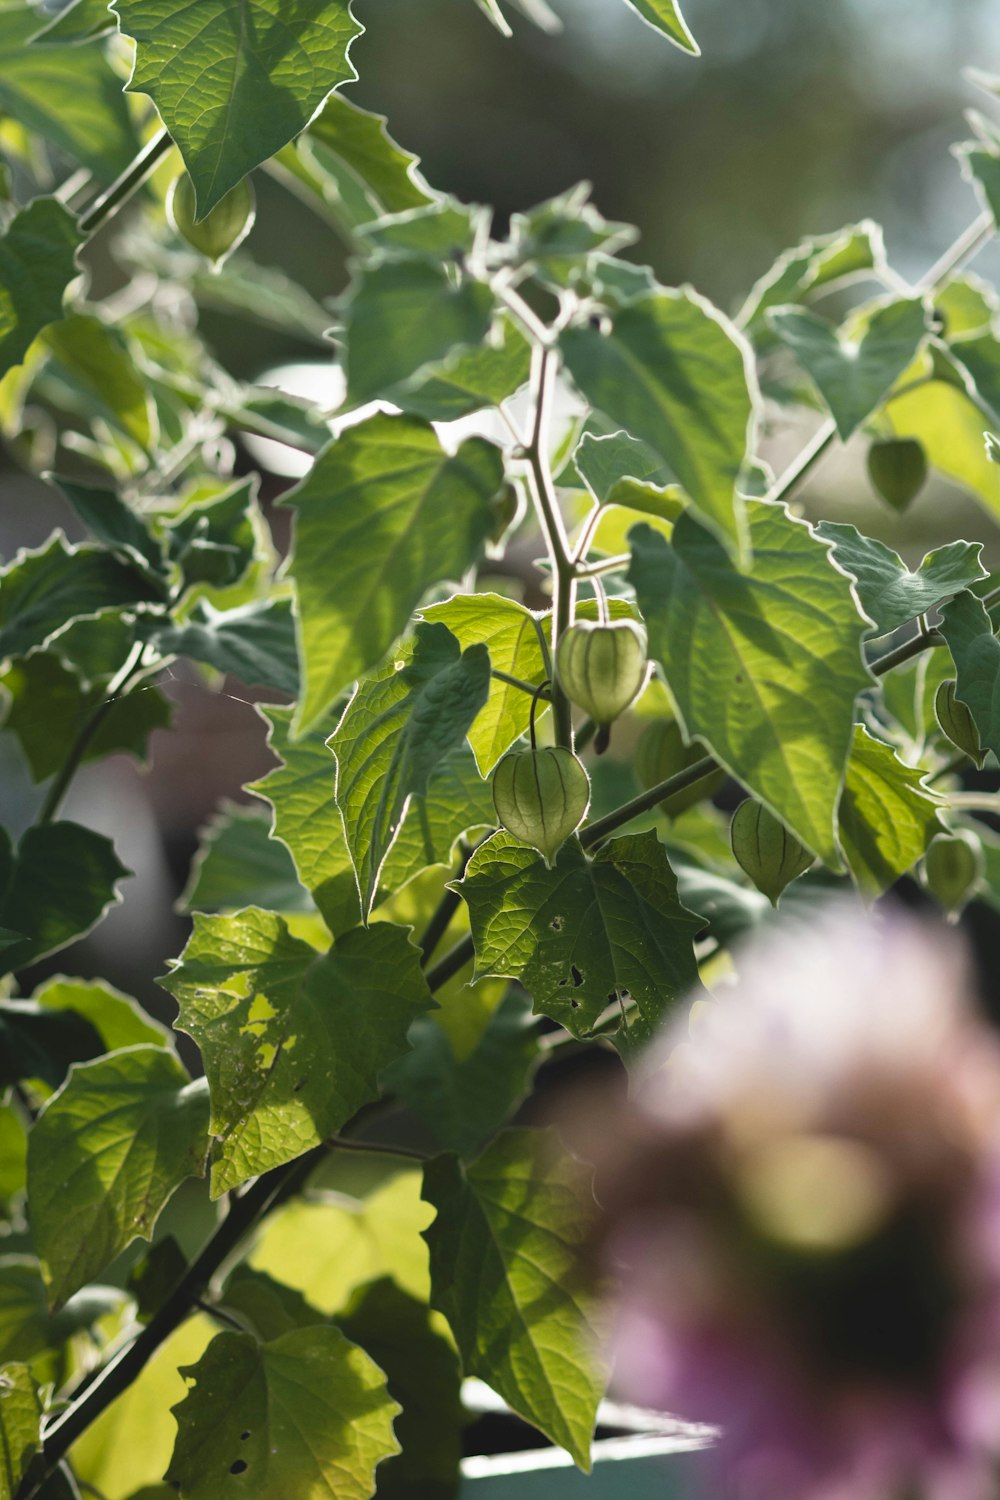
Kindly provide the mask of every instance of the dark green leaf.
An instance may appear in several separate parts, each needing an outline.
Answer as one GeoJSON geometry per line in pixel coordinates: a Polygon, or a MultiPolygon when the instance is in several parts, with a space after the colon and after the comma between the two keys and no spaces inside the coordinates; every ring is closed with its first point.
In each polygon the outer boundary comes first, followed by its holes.
{"type": "Polygon", "coordinates": [[[566,844],[550,870],[535,852],[501,831],[475,851],[459,888],[468,905],[476,951],[476,974],[519,979],[533,998],[535,1012],[551,1016],[576,1036],[586,1036],[609,1007],[635,1005],[614,1039],[630,1052],[651,1036],[674,1003],[699,984],[692,940],[703,923],[679,903],[676,880],[654,831],[612,839],[590,860],[575,839],[566,844]]]}
{"type": "Polygon", "coordinates": [[[865,221],[835,233],[805,240],[782,255],[771,269],[756,283],[736,321],[762,353],[777,342],[768,322],[767,314],[771,309],[801,302],[810,294],[882,267],[885,259],[881,228],[870,221],[865,221]]]}
{"type": "Polygon", "coordinates": [[[256,545],[255,525],[257,478],[253,476],[238,483],[214,500],[188,508],[168,531],[169,556],[178,563],[186,586],[202,583],[223,587],[236,583],[243,577],[254,560],[256,545]]]}
{"type": "Polygon", "coordinates": [[[285,914],[312,911],[310,895],[299,880],[291,854],[284,843],[270,836],[270,820],[262,807],[223,803],[201,833],[199,851],[192,865],[188,883],[177,904],[182,911],[210,913],[233,912],[254,904],[285,914]]]}
{"type": "Polygon", "coordinates": [[[321,112],[310,124],[304,142],[315,142],[333,156],[367,198],[367,220],[420,207],[432,201],[435,196],[417,170],[417,158],[399,147],[388,134],[385,117],[365,110],[337,93],[327,100],[321,112]]]}
{"type": "Polygon", "coordinates": [[[700,736],[723,765],[795,833],[802,843],[835,868],[840,864],[835,837],[835,815],[853,730],[855,696],[871,681],[861,659],[861,642],[868,629],[857,612],[850,581],[831,564],[826,545],[779,506],[753,501],[747,503],[754,563],[752,574],[740,574],[716,539],[686,513],[676,524],[671,545],[644,524],[632,530],[633,558],[629,576],[648,627],[651,654],[661,662],[687,739],[700,736]]]}
{"type": "Polygon", "coordinates": [[[63,316],[63,298],[68,285],[77,276],[76,253],[82,241],[72,215],[53,198],[40,198],[16,215],[0,240],[0,378],[22,362],[30,345],[43,329],[63,316]]]}
{"type": "Polygon", "coordinates": [[[517,1412],[571,1454],[581,1468],[589,1469],[591,1436],[605,1378],[596,1354],[595,1309],[584,1285],[581,1251],[590,1220],[590,1175],[544,1132],[513,1129],[500,1136],[473,1165],[464,1168],[455,1156],[439,1157],[425,1167],[424,1196],[437,1210],[437,1219],[424,1234],[430,1249],[433,1305],[448,1318],[462,1357],[465,1375],[481,1377],[517,1412]]]}
{"type": "Polygon", "coordinates": [[[40,1116],[29,1137],[28,1184],[32,1228],[52,1306],[60,1306],[70,1294],[93,1279],[136,1238],[150,1239],[159,1214],[182,1180],[205,1171],[208,1101],[204,1080],[192,1083],[174,1054],[160,1047],[138,1046],[76,1067],[40,1116]],[[73,1234],[66,1234],[67,1218],[73,1222],[73,1234]]]}
{"type": "Polygon", "coordinates": [[[137,366],[133,353],[122,333],[95,315],[74,313],[47,329],[44,342],[61,375],[84,400],[90,419],[103,418],[147,452],[158,440],[157,410],[150,391],[148,377],[137,366]]]}
{"type": "Polygon", "coordinates": [[[683,508],[685,497],[672,472],[650,445],[632,438],[625,431],[605,436],[585,433],[573,455],[573,464],[587,488],[599,504],[618,505],[672,521],[676,519],[683,508]]]}
{"type": "Polygon", "coordinates": [[[942,610],[940,628],[953,658],[956,672],[956,697],[970,709],[983,748],[1000,755],[1000,642],[994,634],[992,623],[985,607],[972,593],[963,592],[942,610]]]}
{"type": "Polygon", "coordinates": [[[70,0],[69,4],[59,10],[32,38],[33,43],[46,44],[83,42],[116,30],[116,19],[108,7],[108,0],[70,0]]]}
{"type": "Polygon", "coordinates": [[[293,611],[290,599],[272,597],[225,611],[216,610],[206,599],[199,602],[184,624],[148,630],[148,636],[164,656],[185,656],[209,666],[220,672],[233,674],[248,684],[260,684],[293,697],[298,690],[299,675],[293,611]]]}
{"type": "Polygon", "coordinates": [[[584,277],[590,256],[600,252],[607,256],[632,243],[639,234],[630,224],[607,222],[590,201],[590,184],[584,182],[526,212],[514,214],[511,219],[510,257],[514,263],[530,267],[540,279],[557,289],[577,283],[584,277]]]}
{"type": "Polygon", "coordinates": [[[530,374],[530,344],[510,321],[501,321],[487,340],[475,348],[458,349],[441,363],[423,371],[389,393],[392,401],[408,413],[432,421],[450,421],[502,403],[526,383],[530,374]]]}
{"type": "Polygon", "coordinates": [[[137,561],[155,575],[163,570],[164,562],[162,549],[142,515],[112,491],[85,485],[54,473],[48,477],[59,489],[96,542],[121,554],[129,561],[137,561]]]}
{"type": "Polygon", "coordinates": [[[431,1325],[430,1310],[386,1276],[359,1288],[336,1323],[347,1337],[365,1351],[386,1374],[388,1393],[403,1409],[395,1425],[402,1451],[379,1466],[376,1475],[376,1500],[454,1500],[460,1485],[461,1430],[466,1420],[460,1397],[460,1376],[457,1356],[448,1342],[431,1325]]]}
{"type": "Polygon", "coordinates": [[[769,314],[770,327],[811,377],[834,418],[840,437],[845,441],[875,411],[897,380],[914,361],[927,335],[927,311],[922,299],[899,299],[879,306],[865,323],[859,337],[849,337],[813,313],[799,308],[778,309],[769,314]]]}
{"type": "Polygon", "coordinates": [[[41,1447],[42,1404],[37,1386],[27,1366],[19,1363],[0,1365],[0,1500],[14,1500],[32,1460],[41,1447]]]}
{"type": "Polygon", "coordinates": [[[136,41],[136,57],[129,90],[149,93],[182,157],[196,189],[199,216],[207,214],[245,175],[292,140],[306,126],[332,90],[357,76],[348,59],[349,46],[362,29],[351,14],[349,0],[212,0],[208,14],[203,2],[178,6],[174,0],[115,0],[122,31],[136,41]]]}
{"type": "Polygon", "coordinates": [[[37,1078],[53,1091],[61,1085],[71,1064],[99,1056],[105,1049],[100,1035],[90,1021],[72,1011],[54,1017],[35,1001],[23,1000],[0,1000],[0,1088],[37,1078]]]}
{"type": "Polygon", "coordinates": [[[938,818],[939,803],[922,784],[922,771],[904,765],[890,746],[875,738],[861,725],[856,726],[840,810],[840,840],[851,873],[863,896],[874,901],[917,862],[934,836],[944,830],[938,818]]]}
{"type": "Polygon", "coordinates": [[[179,1002],[178,1028],[191,1035],[201,1049],[211,1090],[212,1114],[210,1129],[218,1141],[211,1174],[214,1197],[258,1174],[297,1157],[342,1127],[362,1106],[378,1096],[378,1074],[408,1047],[406,1035],[411,1022],[433,1004],[406,930],[387,923],[351,930],[325,955],[290,934],[281,917],[252,908],[232,917],[196,917],[193,935],[171,974],[162,983],[179,1002]]]}
{"type": "Polygon", "coordinates": [[[376,1464],[400,1450],[391,1425],[400,1408],[386,1390],[385,1378],[378,1366],[335,1327],[297,1329],[263,1345],[248,1335],[225,1332],[216,1336],[198,1363],[180,1370],[193,1388],[174,1410],[179,1432],[167,1476],[188,1500],[229,1500],[251,1494],[254,1500],[289,1500],[299,1496],[313,1500],[369,1500],[374,1488],[376,1464]]]}
{"type": "Polygon", "coordinates": [[[479,556],[494,525],[492,503],[504,481],[501,451],[482,439],[469,439],[452,457],[443,452],[432,426],[414,418],[379,415],[348,429],[322,452],[309,476],[282,500],[296,509],[296,541],[290,571],[297,585],[306,683],[298,727],[307,729],[326,713],[338,694],[357,676],[378,664],[404,629],[412,611],[431,584],[460,577],[479,556]]]}
{"type": "Polygon", "coordinates": [[[957,541],[927,553],[916,572],[910,571],[897,553],[880,541],[862,535],[853,525],[823,521],[815,527],[816,534],[833,545],[833,555],[838,565],[855,578],[862,607],[875,626],[874,635],[886,634],[922,614],[939,606],[954,594],[987,575],[980,560],[983,545],[957,541]]]}
{"type": "Polygon", "coordinates": [[[145,1013],[137,1001],[101,981],[88,981],[57,976],[45,982],[36,992],[34,997],[38,1004],[59,1016],[64,1014],[82,1017],[96,1029],[103,1043],[103,1051],[108,1052],[143,1044],[170,1046],[172,1041],[166,1028],[145,1013]]]}
{"type": "Polygon", "coordinates": [[[634,437],[651,445],[665,460],[706,524],[728,544],[743,548],[747,533],[738,488],[752,432],[756,386],[748,349],[734,327],[706,301],[689,290],[662,293],[636,301],[617,313],[607,334],[589,326],[567,329],[561,342],[568,369],[580,391],[599,410],[634,437]]]}
{"type": "Polygon", "coordinates": [[[29,827],[14,854],[4,834],[0,841],[0,927],[22,935],[19,941],[1,951],[0,966],[5,973],[19,969],[85,935],[100,919],[109,905],[116,901],[115,882],[131,873],[117,860],[112,843],[103,836],[69,821],[29,827]]]}
{"type": "MultiPolygon", "coordinates": [[[[383,864],[408,814],[412,822],[430,825],[434,782],[448,773],[448,760],[460,749],[477,714],[487,700],[490,682],[490,657],[484,645],[471,646],[464,654],[456,638],[440,623],[418,625],[414,645],[401,651],[402,668],[396,662],[361,684],[330,744],[337,759],[337,797],[361,891],[363,914],[370,912],[383,864]]],[[[459,809],[459,822],[445,850],[435,850],[429,831],[425,831],[425,861],[446,855],[456,837],[481,816],[479,808],[459,809]]]]}

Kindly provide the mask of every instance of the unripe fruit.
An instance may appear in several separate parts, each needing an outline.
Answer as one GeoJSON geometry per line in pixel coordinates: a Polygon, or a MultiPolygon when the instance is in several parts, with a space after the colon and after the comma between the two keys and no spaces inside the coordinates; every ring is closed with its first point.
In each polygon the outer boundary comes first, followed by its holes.
{"type": "Polygon", "coordinates": [[[556,654],[556,671],[558,680],[567,697],[582,709],[600,726],[611,724],[633,701],[644,685],[648,661],[645,631],[630,619],[611,623],[578,622],[565,631],[559,641],[556,654]]]}
{"type": "Polygon", "coordinates": [[[224,197],[200,222],[196,222],[196,208],[195,191],[190,177],[185,171],[173,182],[168,195],[166,207],[168,219],[172,226],[191,246],[213,262],[215,269],[220,268],[225,259],[240,245],[252,229],[255,218],[255,194],[249,179],[245,178],[224,197]]]}
{"type": "Polygon", "coordinates": [[[945,736],[960,750],[970,757],[978,766],[982,766],[986,753],[981,744],[977,727],[969,708],[956,697],[956,680],[948,679],[940,684],[936,692],[934,708],[938,724],[945,736]]]}
{"type": "Polygon", "coordinates": [[[879,494],[897,511],[903,512],[921,491],[928,477],[928,463],[922,443],[914,439],[889,439],[873,442],[868,455],[868,470],[873,485],[879,494]]]}
{"type": "Polygon", "coordinates": [[[584,820],[590,801],[590,784],[585,768],[572,752],[562,746],[510,751],[497,765],[493,780],[493,798],[498,821],[509,832],[541,853],[547,865],[551,866],[559,850],[584,820]]]}
{"type": "Polygon", "coordinates": [[[969,831],[961,831],[954,834],[940,834],[933,839],[924,857],[923,874],[925,886],[950,916],[956,917],[973,896],[982,876],[984,866],[982,850],[979,840],[969,831]]]}
{"type": "MultiPolygon", "coordinates": [[[[687,769],[705,756],[706,751],[695,744],[686,744],[679,724],[674,720],[658,720],[651,723],[643,730],[636,747],[634,762],[635,773],[642,788],[647,790],[687,769]]],[[[691,786],[664,799],[659,806],[666,816],[675,818],[692,806],[711,797],[725,779],[726,773],[720,768],[691,786]]]]}
{"type": "Polygon", "coordinates": [[[730,835],[734,857],[756,887],[776,906],[780,896],[789,884],[813,865],[814,857],[763,805],[748,798],[737,809],[731,822],[730,835]]]}

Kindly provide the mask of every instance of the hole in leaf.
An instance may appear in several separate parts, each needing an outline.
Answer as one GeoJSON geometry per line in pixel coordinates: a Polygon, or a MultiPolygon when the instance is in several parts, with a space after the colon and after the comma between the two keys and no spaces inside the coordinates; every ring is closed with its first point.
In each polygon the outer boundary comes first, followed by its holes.
{"type": "Polygon", "coordinates": [[[251,1435],[250,1430],[245,1430],[240,1434],[241,1441],[245,1441],[249,1439],[251,1435]]]}
{"type": "Polygon", "coordinates": [[[229,1470],[230,1474],[239,1475],[243,1473],[248,1469],[248,1463],[240,1458],[232,1463],[229,1470]]]}
{"type": "Polygon", "coordinates": [[[564,920],[562,916],[558,915],[553,917],[549,925],[550,925],[551,930],[558,932],[562,931],[564,926],[564,920]]]}
{"type": "Polygon", "coordinates": [[[308,1077],[303,1077],[294,1084],[292,1092],[297,1093],[302,1090],[302,1089],[308,1081],[308,1077]]]}
{"type": "Polygon", "coordinates": [[[578,988],[584,983],[584,975],[576,965],[571,965],[571,974],[573,985],[578,988]]]}
{"type": "Polygon", "coordinates": [[[570,1004],[571,1004],[571,1008],[575,1010],[580,1008],[581,1002],[575,999],[571,999],[570,1004]]]}

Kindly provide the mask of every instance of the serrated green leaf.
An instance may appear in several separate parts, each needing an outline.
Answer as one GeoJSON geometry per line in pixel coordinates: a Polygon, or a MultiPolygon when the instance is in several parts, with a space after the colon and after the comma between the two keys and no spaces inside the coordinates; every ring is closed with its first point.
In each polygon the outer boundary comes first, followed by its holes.
{"type": "Polygon", "coordinates": [[[476,950],[476,977],[491,975],[520,980],[532,997],[536,1013],[549,1015],[577,1037],[586,1036],[609,1007],[635,1005],[614,1039],[626,1053],[650,1038],[673,1003],[698,984],[692,939],[703,923],[679,903],[676,880],[654,831],[612,839],[590,860],[575,839],[566,844],[551,870],[533,851],[502,831],[477,848],[458,887],[468,906],[476,950]]]}
{"type": "Polygon", "coordinates": [[[672,472],[650,445],[632,438],[624,432],[602,436],[589,432],[584,434],[573,455],[573,466],[598,504],[620,506],[671,521],[676,520],[684,507],[685,497],[672,472]]]}
{"type": "Polygon", "coordinates": [[[638,239],[638,231],[629,224],[608,222],[590,201],[591,184],[582,181],[563,193],[525,212],[512,215],[508,256],[514,264],[529,267],[536,277],[556,290],[579,283],[585,276],[591,256],[600,253],[609,256],[638,239]]]}
{"type": "Polygon", "coordinates": [[[163,549],[142,515],[112,491],[87,485],[53,473],[47,477],[63,494],[95,542],[123,555],[126,561],[138,561],[155,576],[164,570],[163,549]]]}
{"type": "Polygon", "coordinates": [[[956,678],[956,697],[970,709],[983,748],[1000,754],[1000,642],[994,634],[991,620],[983,603],[971,592],[962,592],[942,610],[940,628],[955,664],[956,678]]]}
{"type": "Polygon", "coordinates": [[[84,399],[89,419],[100,415],[147,452],[156,444],[159,434],[157,410],[150,391],[148,378],[137,366],[133,351],[120,331],[93,314],[74,313],[48,328],[44,335],[44,344],[60,373],[84,399]]]}
{"type": "Polygon", "coordinates": [[[86,1019],[98,1032],[106,1052],[144,1044],[170,1047],[172,1043],[168,1029],[145,1013],[137,1001],[102,981],[90,981],[57,976],[43,983],[33,996],[40,1006],[56,1013],[73,1013],[86,1019]]]}
{"type": "Polygon", "coordinates": [[[400,259],[427,262],[441,268],[450,262],[457,273],[464,257],[471,252],[479,239],[487,237],[491,212],[479,206],[464,204],[449,195],[439,195],[434,201],[398,214],[390,214],[360,228],[358,234],[368,257],[380,260],[400,259]]]}
{"type": "Polygon", "coordinates": [[[651,654],[661,662],[686,738],[701,737],[722,765],[790,828],[804,845],[836,869],[840,863],[835,837],[835,814],[853,730],[855,697],[871,680],[861,658],[861,642],[868,629],[854,603],[851,582],[831,564],[826,545],[782,507],[752,500],[747,505],[754,562],[752,574],[739,574],[720,544],[687,513],[679,519],[670,544],[644,524],[630,532],[633,554],[629,577],[648,628],[651,654]]]}
{"type": "Polygon", "coordinates": [[[862,724],[855,728],[840,810],[840,840],[849,870],[863,896],[872,901],[881,895],[916,863],[934,835],[945,830],[937,817],[940,804],[922,784],[922,771],[904,765],[890,746],[872,736],[862,724]]]}
{"type": "Polygon", "coordinates": [[[162,1047],[138,1046],[76,1067],[36,1121],[28,1141],[28,1185],[32,1229],[52,1307],[62,1306],[70,1294],[93,1279],[136,1238],[150,1239],[160,1212],[181,1182],[204,1171],[207,1148],[208,1097],[203,1079],[193,1083],[175,1056],[162,1047]],[[75,1227],[72,1236],[65,1232],[69,1214],[75,1227]]]}
{"type": "Polygon", "coordinates": [[[389,134],[385,117],[365,110],[339,94],[333,94],[326,102],[322,110],[310,123],[302,144],[317,142],[341,164],[368,198],[368,220],[422,206],[434,200],[435,195],[418,171],[418,158],[398,146],[389,134]]]}
{"type": "Polygon", "coordinates": [[[875,635],[887,634],[921,614],[938,607],[949,598],[979,579],[988,576],[980,560],[983,545],[957,541],[927,553],[916,572],[910,571],[897,553],[880,541],[864,536],[851,524],[821,522],[815,528],[816,534],[833,545],[833,555],[838,565],[855,578],[862,608],[873,622],[875,635]]]}
{"type": "Polygon", "coordinates": [[[539,1056],[538,1032],[525,999],[511,987],[468,1055],[458,1058],[450,1038],[435,1016],[420,1018],[409,1031],[412,1050],[383,1073],[384,1088],[400,1097],[430,1131],[439,1149],[473,1157],[511,1114],[527,1090],[529,1077],[539,1056]]]}
{"type": "Polygon", "coordinates": [[[241,481],[210,501],[190,507],[170,527],[167,534],[170,557],[180,566],[185,586],[206,583],[216,587],[225,587],[240,581],[254,561],[256,546],[256,532],[254,522],[258,481],[255,475],[241,481]]]}
{"type": "Polygon", "coordinates": [[[9,1363],[0,1367],[0,1500],[15,1500],[30,1463],[41,1448],[42,1404],[37,1386],[27,1366],[19,1363],[9,1363]]]}
{"type": "Polygon", "coordinates": [[[6,835],[0,831],[0,927],[19,935],[18,940],[0,951],[0,968],[5,974],[24,967],[46,954],[53,953],[90,931],[117,897],[114,884],[131,873],[118,860],[111,842],[100,834],[67,821],[33,826],[23,834],[15,854],[6,835]]]}
{"type": "Polygon", "coordinates": [[[445,358],[456,347],[478,344],[488,333],[493,313],[493,295],[487,286],[463,277],[460,281],[440,263],[410,259],[385,261],[366,266],[358,272],[343,309],[346,343],[347,403],[355,407],[379,396],[385,397],[425,368],[445,358]]]}
{"type": "Polygon", "coordinates": [[[391,389],[390,399],[405,412],[432,421],[451,421],[502,403],[527,383],[530,373],[531,350],[528,341],[509,320],[501,320],[487,340],[475,348],[460,348],[440,363],[420,372],[402,386],[391,389]]]}
{"type": "MultiPolygon", "coordinates": [[[[491,668],[505,672],[535,687],[543,683],[545,672],[538,627],[539,617],[516,602],[494,593],[458,594],[441,603],[425,607],[420,613],[425,620],[446,625],[465,649],[479,642],[487,646],[491,668]]],[[[467,735],[482,775],[486,776],[509,747],[528,729],[531,696],[497,678],[491,679],[488,700],[475,719],[467,735]]]]}
{"type": "Polygon", "coordinates": [[[30,345],[43,329],[63,317],[63,298],[68,286],[78,273],[75,258],[82,241],[73,216],[54,198],[40,198],[16,215],[0,240],[0,378],[23,361],[30,345]]]}
{"type": "Polygon", "coordinates": [[[406,1033],[411,1022],[433,1004],[406,930],[384,923],[347,932],[325,955],[290,934],[284,921],[274,914],[251,908],[233,917],[195,917],[194,933],[172,972],[161,982],[181,1006],[177,1026],[200,1046],[211,1091],[211,1132],[218,1142],[212,1168],[212,1190],[215,1197],[257,1174],[296,1158],[342,1127],[363,1105],[378,1097],[378,1073],[407,1048],[406,1033]]]}
{"type": "Polygon", "coordinates": [[[581,1252],[589,1223],[591,1198],[588,1171],[558,1148],[546,1132],[519,1129],[505,1132],[470,1166],[464,1168],[454,1156],[437,1157],[425,1167],[424,1196],[437,1210],[437,1218],[425,1233],[431,1256],[432,1305],[449,1320],[468,1376],[480,1376],[517,1412],[570,1453],[580,1467],[589,1470],[591,1437],[605,1378],[596,1350],[595,1306],[584,1285],[581,1252]]]}
{"type": "Polygon", "coordinates": [[[0,111],[87,168],[99,182],[109,182],[125,169],[140,146],[118,79],[99,49],[80,49],[67,45],[28,46],[42,19],[33,4],[15,2],[0,9],[0,111]]]}
{"type": "Polygon", "coordinates": [[[289,568],[298,589],[301,653],[305,666],[305,692],[299,711],[298,729],[309,729],[329,708],[339,693],[357,676],[378,664],[403,630],[414,608],[432,584],[461,577],[482,551],[495,523],[491,503],[504,483],[501,451],[482,439],[469,439],[451,457],[444,452],[431,426],[414,418],[379,415],[347,430],[321,453],[308,477],[281,500],[296,510],[295,550],[289,568]]]}
{"type": "Polygon", "coordinates": [[[0,1002],[0,1087],[7,1088],[22,1081],[39,1079],[50,1089],[59,1088],[72,1063],[94,1058],[105,1050],[100,1034],[88,1019],[73,1013],[58,1017],[50,1016],[36,1001],[4,1000],[0,1002]]]}
{"type": "MultiPolygon", "coordinates": [[[[2,726],[17,736],[34,780],[41,783],[63,766],[68,747],[105,701],[104,687],[84,688],[77,674],[70,670],[54,652],[37,652],[14,661],[0,680],[10,700],[2,726]]],[[[147,684],[114,700],[81,754],[80,763],[88,763],[118,751],[132,754],[141,764],[148,761],[150,736],[154,730],[168,728],[172,717],[169,703],[159,690],[147,684]]]]}
{"type": "Polygon", "coordinates": [[[59,531],[37,551],[21,551],[0,576],[0,658],[22,656],[51,642],[75,620],[92,617],[108,609],[158,601],[161,594],[144,573],[102,549],[88,546],[70,547],[59,531]]]}
{"type": "Polygon", "coordinates": [[[179,626],[149,627],[145,633],[163,656],[185,656],[225,673],[231,673],[247,684],[260,684],[293,697],[298,692],[299,676],[293,609],[289,599],[273,597],[224,611],[217,610],[206,600],[200,600],[185,622],[179,626]]]}
{"type": "Polygon", "coordinates": [[[136,55],[129,90],[149,93],[182,157],[195,187],[199,217],[207,214],[247,173],[280,150],[302,131],[333,89],[357,77],[348,59],[349,46],[362,30],[351,13],[349,0],[192,0],[179,5],[173,0],[114,0],[122,32],[136,40],[136,55]]]}
{"type": "Polygon", "coordinates": [[[660,32],[682,50],[695,56],[700,56],[700,49],[687,25],[675,0],[626,0],[626,4],[651,26],[660,32]]]}
{"type": "Polygon", "coordinates": [[[967,175],[975,184],[982,202],[992,216],[995,223],[1000,224],[1000,151],[973,146],[959,149],[959,155],[967,175]]]}
{"type": "Polygon", "coordinates": [[[560,342],[569,372],[585,398],[633,437],[650,444],[668,464],[703,521],[726,543],[741,550],[746,542],[746,525],[738,489],[753,431],[756,386],[749,350],[735,328],[711,305],[688,288],[634,301],[615,315],[608,334],[588,326],[567,329],[560,342]]]}
{"type": "Polygon", "coordinates": [[[33,1360],[46,1349],[55,1350],[76,1334],[90,1328],[108,1314],[120,1310],[125,1295],[118,1288],[91,1287],[71,1298],[57,1314],[49,1313],[45,1286],[36,1258],[24,1256],[7,1256],[0,1259],[0,1362],[10,1359],[33,1360]]]}
{"type": "Polygon", "coordinates": [[[308,912],[315,908],[308,892],[300,881],[291,855],[286,845],[270,835],[270,819],[263,808],[224,802],[200,834],[199,850],[193,862],[187,885],[177,904],[183,912],[221,913],[235,912],[253,904],[284,914],[308,912]]]}
{"type": "Polygon", "coordinates": [[[460,1485],[461,1434],[466,1417],[461,1404],[459,1363],[452,1347],[431,1325],[429,1308],[399,1288],[390,1278],[381,1278],[359,1289],[336,1322],[346,1337],[365,1351],[386,1374],[388,1393],[402,1408],[395,1430],[402,1451],[379,1466],[376,1475],[376,1500],[454,1500],[460,1485]]]}
{"type": "Polygon", "coordinates": [[[247,1334],[219,1333],[196,1365],[181,1370],[193,1387],[182,1403],[173,1408],[179,1434],[166,1478],[179,1487],[183,1500],[227,1500],[251,1492],[256,1500],[369,1500],[374,1488],[376,1464],[400,1450],[393,1433],[393,1420],[401,1408],[387,1393],[385,1377],[377,1365],[335,1327],[297,1329],[263,1345],[247,1334]]]}
{"type": "Polygon", "coordinates": [[[807,239],[781,255],[775,264],[753,287],[736,320],[762,353],[777,343],[766,316],[771,309],[798,303],[810,294],[848,279],[853,279],[882,266],[885,260],[881,228],[871,221],[864,221],[832,234],[807,239]]]}
{"type": "Polygon", "coordinates": [[[109,0],[72,0],[67,4],[31,37],[32,44],[79,43],[116,30],[116,19],[109,7],[109,0]]]}
{"type": "Polygon", "coordinates": [[[24,1125],[11,1105],[0,1106],[0,1208],[9,1213],[12,1200],[24,1190],[26,1177],[26,1158],[27,1140],[24,1125]]]}
{"type": "Polygon", "coordinates": [[[291,737],[293,709],[259,709],[269,726],[268,745],[281,764],[247,789],[268,800],[273,810],[273,838],[288,849],[300,878],[335,936],[358,924],[361,914],[358,886],[336,799],[336,761],[326,742],[342,716],[339,704],[333,715],[296,740],[291,737]]]}
{"type": "Polygon", "coordinates": [[[1000,468],[989,460],[983,439],[984,419],[982,410],[964,389],[950,381],[936,380],[889,402],[884,409],[884,415],[894,436],[917,437],[923,446],[930,465],[974,495],[992,517],[1000,516],[1000,468]]]}
{"type": "Polygon", "coordinates": [[[864,325],[859,338],[849,337],[825,320],[801,308],[776,309],[768,315],[771,328],[809,374],[832,415],[841,439],[846,441],[877,408],[897,380],[911,366],[928,334],[926,305],[920,298],[895,300],[878,307],[864,325]]]}
{"type": "MultiPolygon", "coordinates": [[[[475,717],[486,702],[491,681],[488,650],[479,643],[462,652],[459,642],[443,624],[419,624],[414,643],[402,649],[399,661],[361,684],[329,744],[337,760],[337,800],[343,815],[347,842],[358,877],[364,917],[370,912],[379,883],[380,872],[407,816],[424,831],[425,863],[442,855],[434,846],[429,805],[434,795],[434,783],[448,773],[448,761],[461,749],[475,717]]],[[[458,808],[460,825],[448,841],[448,848],[465,828],[481,819],[480,807],[458,808]]],[[[484,801],[487,822],[493,822],[484,801]]]]}

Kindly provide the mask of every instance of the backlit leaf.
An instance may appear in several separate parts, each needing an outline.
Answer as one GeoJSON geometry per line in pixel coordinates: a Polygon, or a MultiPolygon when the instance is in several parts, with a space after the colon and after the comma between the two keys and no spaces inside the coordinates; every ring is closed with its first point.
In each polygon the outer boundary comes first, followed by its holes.
{"type": "Polygon", "coordinates": [[[67,287],[77,274],[75,255],[82,242],[73,216],[53,198],[40,198],[18,213],[0,239],[0,378],[22,362],[30,345],[43,329],[63,316],[63,300],[67,287]]]}
{"type": "Polygon", "coordinates": [[[940,628],[954,661],[956,674],[956,697],[968,707],[973,717],[982,747],[1000,754],[1000,640],[995,636],[990,618],[983,603],[972,593],[962,592],[942,610],[940,628]]]}
{"type": "Polygon", "coordinates": [[[897,553],[883,543],[862,535],[853,525],[823,521],[815,527],[816,534],[833,545],[833,555],[838,564],[855,578],[861,606],[874,624],[876,635],[886,634],[922,614],[939,606],[952,596],[987,575],[980,560],[982,545],[956,541],[927,554],[916,571],[909,570],[897,553]]]}
{"type": "Polygon", "coordinates": [[[117,899],[115,883],[130,873],[120,862],[109,839],[79,825],[65,821],[33,826],[26,831],[14,852],[5,833],[0,832],[0,927],[20,935],[17,941],[0,949],[0,968],[6,973],[20,968],[86,934],[117,899]]]}
{"type": "Polygon", "coordinates": [[[944,831],[938,817],[939,804],[921,783],[922,772],[904,765],[890,746],[874,738],[861,724],[855,730],[840,811],[840,841],[851,873],[863,896],[872,901],[881,895],[916,863],[935,834],[944,831]]]}

